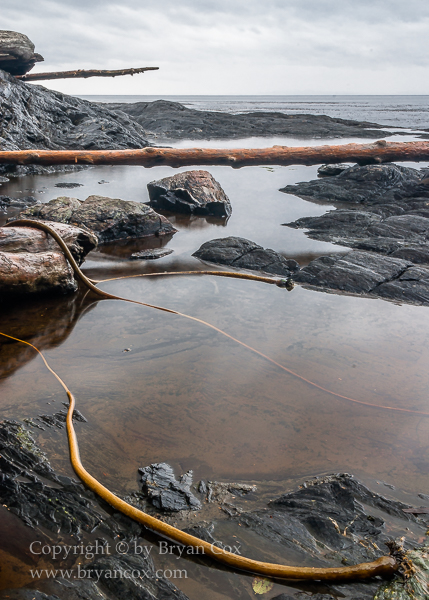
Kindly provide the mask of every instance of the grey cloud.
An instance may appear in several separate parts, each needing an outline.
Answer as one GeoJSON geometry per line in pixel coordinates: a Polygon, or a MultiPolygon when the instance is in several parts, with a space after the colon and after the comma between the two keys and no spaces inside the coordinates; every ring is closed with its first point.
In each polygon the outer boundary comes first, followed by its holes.
{"type": "MultiPolygon", "coordinates": [[[[41,0],[37,2],[2,0],[2,27],[24,32],[36,43],[36,50],[45,55],[45,65],[39,65],[36,70],[46,69],[135,66],[156,65],[162,68],[155,76],[159,82],[170,80],[175,85],[177,81],[188,82],[190,93],[205,93],[204,86],[208,80],[225,87],[232,81],[248,90],[249,76],[278,92],[278,79],[296,74],[297,67],[318,78],[321,71],[329,73],[332,85],[341,85],[345,73],[361,78],[365,69],[369,72],[396,69],[398,81],[406,69],[424,68],[429,62],[426,48],[429,22],[429,4],[418,0],[361,0],[354,2],[339,0],[196,0],[124,0],[118,1],[87,0],[41,0]],[[274,79],[269,83],[267,73],[274,79]]],[[[284,85],[285,94],[291,87],[284,85]]],[[[228,93],[223,87],[219,92],[228,93]]]]}

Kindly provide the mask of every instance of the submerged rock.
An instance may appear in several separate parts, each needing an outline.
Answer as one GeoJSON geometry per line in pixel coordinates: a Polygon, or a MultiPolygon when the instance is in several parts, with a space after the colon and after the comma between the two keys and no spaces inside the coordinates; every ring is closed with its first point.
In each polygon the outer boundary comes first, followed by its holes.
{"type": "Polygon", "coordinates": [[[155,249],[150,249],[144,250],[131,254],[130,260],[155,260],[169,255],[174,252],[172,249],[162,248],[155,249]]]}
{"type": "Polygon", "coordinates": [[[259,136],[285,136],[311,139],[320,138],[339,138],[348,137],[377,138],[389,136],[390,132],[382,131],[378,124],[329,117],[324,115],[296,114],[291,115],[283,113],[258,111],[241,114],[234,114],[197,110],[185,107],[181,104],[164,100],[160,100],[153,102],[123,103],[111,103],[104,105],[111,110],[129,115],[143,127],[149,136],[158,137],[162,139],[226,139],[259,136]]]}
{"type": "MultiPolygon", "coordinates": [[[[59,548],[67,547],[68,533],[80,545],[94,548],[95,535],[99,550],[79,567],[87,573],[80,578],[35,580],[25,588],[0,592],[0,597],[21,599],[30,598],[109,598],[116,600],[130,598],[187,599],[157,569],[157,553],[144,538],[144,528],[119,513],[114,512],[83,485],[68,477],[56,474],[28,431],[17,421],[0,422],[0,503],[34,530],[32,540],[45,540],[46,530],[51,532],[46,542],[59,548]],[[133,551],[136,542],[141,552],[133,551]],[[128,576],[114,575],[115,571],[128,576]]],[[[373,492],[350,475],[336,474],[313,478],[294,491],[285,493],[264,507],[252,511],[244,499],[241,507],[232,505],[231,500],[256,489],[252,485],[209,482],[221,507],[214,522],[194,519],[202,514],[186,514],[187,526],[182,529],[221,548],[236,548],[242,556],[252,555],[273,562],[284,562],[308,566],[336,567],[374,560],[387,553],[384,544],[392,538],[404,535],[416,539],[424,535],[427,528],[424,519],[413,516],[408,505],[373,492]]],[[[313,598],[359,600],[371,600],[381,582],[377,579],[367,581],[329,584],[298,582],[291,585],[284,582],[293,598],[303,598],[311,592],[313,598]]],[[[191,478],[189,472],[178,481],[166,463],[149,466],[142,470],[155,491],[179,492],[179,503],[187,502],[191,478]]],[[[211,563],[206,564],[198,552],[194,558],[187,552],[186,562],[179,562],[177,553],[173,564],[179,569],[188,568],[193,561],[191,578],[209,576],[211,563]]],[[[215,576],[221,578],[222,590],[227,582],[236,583],[237,575],[223,568],[215,576]]],[[[213,505],[205,504],[207,512],[213,516],[213,505]]],[[[179,518],[176,514],[169,516],[164,513],[163,520],[179,518]]],[[[406,553],[412,551],[412,543],[405,542],[406,553]]],[[[43,569],[50,564],[43,562],[43,569]]]]}
{"type": "Polygon", "coordinates": [[[147,185],[150,199],[150,204],[156,208],[188,214],[223,217],[229,217],[233,211],[228,198],[220,185],[209,172],[201,170],[183,172],[163,179],[151,182],[147,185]]]}
{"type": "Polygon", "coordinates": [[[247,239],[235,237],[226,237],[212,240],[203,244],[193,255],[202,260],[218,264],[227,265],[238,268],[261,271],[286,277],[299,270],[299,265],[294,259],[287,259],[273,250],[269,249],[265,249],[261,246],[247,239]]]}
{"type": "Polygon", "coordinates": [[[193,494],[190,489],[192,482],[192,471],[188,471],[176,481],[172,467],[166,463],[156,463],[147,467],[139,468],[139,472],[142,476],[143,490],[156,508],[167,511],[196,510],[201,509],[201,503],[193,494]]]}
{"type": "MultiPolygon", "coordinates": [[[[68,564],[73,575],[66,579],[60,578],[34,579],[31,584],[17,590],[0,590],[0,598],[32,599],[47,600],[61,598],[72,600],[106,599],[121,600],[148,598],[188,600],[186,596],[157,569],[152,558],[147,553],[131,554],[133,546],[131,540],[137,541],[141,534],[141,527],[120,514],[108,515],[109,508],[82,484],[68,477],[56,474],[28,431],[17,421],[2,421],[0,425],[0,500],[3,506],[35,531],[32,541],[43,540],[61,550],[67,547],[73,551],[73,544],[81,544],[83,549],[74,559],[89,558],[91,562],[79,560],[81,572],[79,578],[76,564],[68,564]],[[130,546],[130,554],[121,554],[122,549],[130,546]],[[129,540],[117,549],[118,540],[129,540]],[[92,550],[92,555],[85,556],[88,548],[92,550]],[[94,531],[100,536],[94,541],[94,531]],[[48,539],[45,530],[51,532],[48,539]],[[109,544],[106,538],[115,541],[109,544]]],[[[32,564],[37,567],[37,554],[32,554],[32,564]]],[[[58,568],[58,562],[54,562],[53,567],[58,568]]]]}
{"type": "Polygon", "coordinates": [[[45,204],[38,205],[21,212],[16,218],[42,220],[68,223],[87,228],[97,236],[99,243],[152,236],[160,236],[175,233],[176,231],[168,219],[158,214],[145,204],[100,196],[94,194],[82,202],[76,198],[59,197],[45,204]]]}
{"type": "MultiPolygon", "coordinates": [[[[14,295],[36,294],[50,292],[59,293],[69,293],[77,290],[77,284],[71,267],[53,238],[44,232],[30,227],[0,227],[0,301],[4,302],[14,295]]],[[[97,246],[97,239],[92,233],[73,226],[55,223],[53,227],[63,238],[77,262],[81,264],[88,252],[97,246]]]]}

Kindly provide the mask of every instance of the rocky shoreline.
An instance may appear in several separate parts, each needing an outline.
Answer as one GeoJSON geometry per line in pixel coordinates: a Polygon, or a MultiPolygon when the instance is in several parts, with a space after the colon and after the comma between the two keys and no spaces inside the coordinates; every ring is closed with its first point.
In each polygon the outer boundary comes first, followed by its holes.
{"type": "MultiPolygon", "coordinates": [[[[207,241],[192,253],[199,260],[241,270],[257,271],[282,278],[288,291],[295,283],[321,291],[356,295],[418,305],[429,305],[429,172],[390,164],[365,166],[331,166],[320,169],[321,178],[281,189],[310,201],[339,206],[325,215],[299,219],[284,226],[307,229],[307,236],[344,247],[344,253],[319,257],[302,267],[293,259],[236,235],[207,241]]],[[[170,464],[159,463],[140,467],[141,486],[123,499],[220,547],[239,543],[245,555],[256,554],[255,547],[271,561],[284,562],[284,553],[293,562],[310,566],[342,566],[375,559],[387,552],[383,545],[393,537],[407,536],[407,551],[423,539],[428,525],[425,513],[414,515],[407,504],[380,495],[347,474],[326,474],[285,492],[269,503],[262,498],[257,508],[245,506],[244,497],[256,497],[258,492],[252,482],[220,482],[204,480],[194,483],[190,471],[177,478],[170,464]]],[[[233,138],[276,135],[313,139],[353,137],[376,138],[392,135],[376,124],[320,116],[259,113],[236,115],[191,110],[177,103],[96,104],[26,84],[0,70],[0,149],[79,149],[140,148],[165,140],[233,138]]],[[[50,544],[97,543],[103,548],[118,542],[156,548],[162,541],[129,519],[116,513],[74,479],[55,473],[34,436],[46,427],[64,428],[65,410],[49,415],[41,415],[36,419],[0,422],[0,496],[5,522],[12,516],[31,529],[31,535],[50,544]]],[[[20,200],[0,195],[0,208],[24,208],[18,217],[48,222],[62,235],[79,265],[98,244],[145,237],[172,236],[177,231],[167,217],[142,203],[93,195],[83,200],[62,196],[41,205],[30,197],[20,200]]],[[[89,576],[76,581],[64,578],[27,582],[22,588],[0,591],[0,598],[51,600],[61,599],[188,598],[166,576],[157,576],[157,556],[107,551],[84,560],[84,568],[103,574],[99,577],[89,576]],[[145,571],[146,576],[115,580],[104,575],[113,570],[145,571]]],[[[54,242],[43,231],[14,227],[0,228],[0,300],[9,300],[13,294],[74,293],[78,289],[72,271],[54,242]]],[[[235,204],[207,171],[190,171],[149,184],[150,203],[156,210],[215,217],[225,224],[235,204]]],[[[310,593],[315,600],[366,600],[374,597],[381,581],[330,586],[300,583],[272,596],[272,600],[304,599],[310,593]]],[[[51,172],[62,168],[1,166],[0,173],[8,177],[51,172]]],[[[20,546],[13,557],[22,568],[53,565],[25,553],[20,546]]],[[[217,569],[207,558],[187,557],[198,577],[206,577],[207,566],[217,569]]],[[[156,259],[170,250],[135,253],[129,259],[156,259]]],[[[228,585],[236,586],[235,574],[222,572],[228,585]]],[[[184,550],[169,545],[175,562],[184,550]]],[[[77,560],[62,563],[62,567],[77,568],[77,560]]],[[[84,428],[85,418],[77,412],[76,418],[84,428]]],[[[19,354],[14,369],[26,361],[19,354]]]]}
{"type": "MultiPolygon", "coordinates": [[[[142,486],[124,497],[126,501],[166,522],[179,523],[182,529],[221,548],[234,548],[243,555],[255,554],[255,545],[268,555],[266,560],[288,561],[307,566],[340,566],[375,560],[387,552],[385,545],[394,536],[407,535],[405,550],[412,549],[427,530],[427,516],[406,504],[374,492],[348,474],[332,474],[313,478],[267,503],[262,499],[258,508],[249,508],[245,502],[249,497],[257,498],[259,492],[254,484],[205,481],[193,484],[191,471],[176,481],[173,469],[167,464],[154,464],[139,470],[143,475],[142,486]]],[[[34,432],[18,421],[0,422],[0,443],[2,476],[0,480],[0,499],[4,510],[16,517],[28,527],[26,536],[35,551],[24,559],[19,553],[15,556],[21,569],[61,568],[88,573],[85,577],[37,578],[18,589],[0,591],[0,598],[51,600],[59,595],[63,600],[110,598],[117,600],[133,598],[188,598],[166,577],[158,574],[162,554],[169,554],[173,560],[167,563],[169,572],[174,564],[177,569],[193,569],[195,573],[209,566],[216,569],[216,564],[202,553],[195,556],[189,553],[180,561],[185,548],[157,537],[123,515],[117,513],[75,479],[56,474],[37,442],[40,432],[30,420],[34,432]],[[42,554],[38,547],[57,548],[56,560],[42,554]],[[127,579],[108,576],[115,570],[133,572],[127,579]],[[66,556],[64,549],[72,546],[86,549],[66,556]],[[132,548],[146,549],[137,553],[132,548]]],[[[337,598],[371,600],[382,582],[375,580],[342,584],[295,583],[293,596],[281,593],[271,597],[279,600],[303,598],[309,592],[324,600],[337,598]]],[[[222,569],[224,584],[234,586],[234,574],[222,569]]]]}

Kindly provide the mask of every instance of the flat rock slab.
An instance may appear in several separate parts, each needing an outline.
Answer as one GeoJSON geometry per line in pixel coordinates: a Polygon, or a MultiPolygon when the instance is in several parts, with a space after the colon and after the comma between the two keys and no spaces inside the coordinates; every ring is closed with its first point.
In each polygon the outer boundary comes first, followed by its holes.
{"type": "Polygon", "coordinates": [[[97,236],[99,243],[128,239],[167,235],[175,233],[175,229],[167,218],[158,214],[145,204],[100,196],[92,195],[82,202],[76,198],[60,197],[47,203],[33,207],[21,212],[16,218],[27,218],[73,224],[81,227],[85,227],[97,236]]]}
{"type": "Polygon", "coordinates": [[[266,272],[272,274],[288,277],[300,269],[298,263],[292,259],[287,259],[273,250],[269,249],[265,249],[261,246],[247,239],[235,237],[226,237],[212,240],[203,244],[193,255],[195,257],[205,261],[223,265],[228,265],[233,267],[266,272]]]}
{"type": "Polygon", "coordinates": [[[209,172],[202,170],[195,170],[181,173],[152,182],[147,185],[151,206],[168,211],[207,216],[208,215],[219,217],[229,217],[232,212],[231,203],[220,185],[209,172]]]}
{"type": "Polygon", "coordinates": [[[306,199],[329,202],[345,202],[370,204],[384,202],[389,203],[403,197],[417,196],[429,192],[429,181],[427,181],[427,172],[391,164],[354,166],[342,171],[337,175],[332,177],[323,177],[319,179],[286,186],[280,190],[306,199]]]}
{"type": "Polygon", "coordinates": [[[357,251],[353,251],[343,256],[325,256],[315,259],[293,276],[294,282],[303,284],[324,291],[332,290],[355,294],[359,294],[418,305],[429,305],[429,268],[422,266],[417,267],[405,260],[382,256],[373,253],[357,251]]]}
{"type": "Polygon", "coordinates": [[[174,251],[171,249],[160,248],[158,249],[149,249],[141,251],[131,254],[130,260],[154,260],[170,255],[174,251]]]}
{"type": "Polygon", "coordinates": [[[312,261],[292,277],[295,282],[308,284],[314,287],[339,290],[359,294],[372,292],[377,286],[397,278],[404,273],[411,264],[405,261],[366,252],[352,251],[343,256],[336,255],[319,257],[312,261]]]}
{"type": "Polygon", "coordinates": [[[201,503],[193,494],[190,489],[193,473],[189,471],[176,480],[172,467],[166,463],[156,463],[146,467],[140,468],[138,472],[142,475],[143,491],[155,507],[161,510],[177,512],[183,510],[197,510],[201,508],[201,503]]]}
{"type": "MultiPolygon", "coordinates": [[[[73,271],[54,239],[45,232],[29,227],[0,227],[0,300],[3,302],[17,295],[48,293],[69,293],[77,290],[77,284],[75,280],[73,271]]],[[[92,233],[73,226],[55,223],[50,224],[64,240],[78,264],[82,263],[88,252],[97,246],[97,237],[92,233]]]]}
{"type": "Polygon", "coordinates": [[[284,225],[294,228],[303,228],[307,230],[306,234],[313,239],[350,247],[356,250],[341,257],[333,256],[320,257],[312,262],[294,277],[294,281],[310,285],[319,289],[340,290],[352,293],[365,294],[401,302],[427,305],[429,301],[428,291],[429,257],[429,180],[427,170],[419,171],[390,164],[352,167],[334,176],[286,187],[282,190],[309,199],[349,203],[350,208],[339,208],[317,217],[305,217],[284,225]],[[413,263],[422,267],[412,268],[413,263]]]}
{"type": "Polygon", "coordinates": [[[259,111],[240,114],[232,114],[191,109],[179,103],[162,100],[152,102],[124,103],[105,104],[106,108],[130,116],[142,126],[149,136],[168,140],[179,139],[226,139],[259,136],[287,136],[305,139],[340,138],[346,137],[377,138],[389,136],[391,132],[382,131],[379,124],[334,118],[323,115],[298,114],[290,115],[284,113],[259,111]]]}

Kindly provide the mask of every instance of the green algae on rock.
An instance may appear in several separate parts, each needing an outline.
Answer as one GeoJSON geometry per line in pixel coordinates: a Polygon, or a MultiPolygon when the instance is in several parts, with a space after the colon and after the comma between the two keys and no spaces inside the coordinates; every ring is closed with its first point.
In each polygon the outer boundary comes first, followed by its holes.
{"type": "Polygon", "coordinates": [[[407,564],[411,566],[405,576],[398,576],[391,582],[381,586],[374,597],[374,600],[429,600],[429,544],[411,551],[408,551],[404,554],[407,564]]]}

